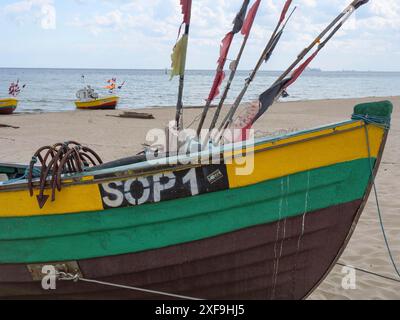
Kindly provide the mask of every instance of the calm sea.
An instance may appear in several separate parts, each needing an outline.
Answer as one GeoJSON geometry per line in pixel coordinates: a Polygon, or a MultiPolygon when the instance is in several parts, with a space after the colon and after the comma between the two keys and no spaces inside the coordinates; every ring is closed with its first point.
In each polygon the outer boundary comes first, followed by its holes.
{"type": "MultiPolygon", "coordinates": [[[[0,97],[7,97],[9,83],[17,79],[27,86],[20,96],[19,112],[54,112],[74,110],[75,92],[83,86],[82,75],[85,75],[85,82],[91,85],[102,95],[108,95],[107,91],[104,87],[108,79],[116,77],[119,83],[126,81],[126,84],[118,94],[121,98],[120,107],[133,109],[157,106],[172,106],[176,104],[177,89],[178,79],[170,80],[165,70],[106,70],[56,69],[0,69],[0,97]]],[[[289,89],[290,97],[286,100],[300,100],[344,98],[400,95],[400,73],[370,72],[330,72],[308,71],[289,89]]],[[[204,104],[204,100],[207,96],[214,76],[214,71],[193,71],[187,72],[184,102],[186,106],[198,106],[204,104]]],[[[250,101],[255,99],[279,76],[279,72],[268,72],[264,71],[259,73],[244,100],[250,101]]],[[[249,75],[249,71],[240,71],[235,79],[228,102],[232,101],[249,75]]]]}

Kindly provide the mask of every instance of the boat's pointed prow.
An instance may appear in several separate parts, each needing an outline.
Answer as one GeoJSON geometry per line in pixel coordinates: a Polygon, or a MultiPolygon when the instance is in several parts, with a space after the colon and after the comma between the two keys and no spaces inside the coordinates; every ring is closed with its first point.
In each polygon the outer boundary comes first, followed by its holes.
{"type": "Polygon", "coordinates": [[[360,143],[365,143],[365,148],[368,153],[367,156],[371,159],[376,160],[375,165],[376,168],[373,174],[376,175],[384,150],[391,123],[391,118],[393,111],[393,104],[389,101],[381,101],[377,102],[363,103],[355,106],[353,115],[352,116],[352,120],[364,122],[364,139],[360,139],[360,143]]]}
{"type": "Polygon", "coordinates": [[[357,105],[354,109],[354,113],[352,118],[355,120],[363,120],[367,123],[382,125],[386,127],[390,127],[391,117],[393,110],[393,104],[389,101],[382,101],[378,102],[365,103],[357,105]]]}

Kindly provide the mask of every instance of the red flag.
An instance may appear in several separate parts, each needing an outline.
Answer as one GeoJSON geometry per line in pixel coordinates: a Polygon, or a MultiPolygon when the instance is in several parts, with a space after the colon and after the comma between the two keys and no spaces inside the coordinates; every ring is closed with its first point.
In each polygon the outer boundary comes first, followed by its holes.
{"type": "Polygon", "coordinates": [[[280,18],[280,23],[281,23],[285,20],[286,16],[287,13],[291,5],[292,1],[293,0],[287,0],[286,2],[280,18]]]}
{"type": "Polygon", "coordinates": [[[208,101],[213,101],[219,94],[219,88],[221,85],[225,77],[225,72],[221,70],[222,71],[217,71],[217,73],[215,77],[213,85],[208,98],[208,101]]]}
{"type": "Polygon", "coordinates": [[[262,0],[256,0],[256,1],[253,5],[249,11],[245,21],[242,28],[241,33],[244,35],[248,36],[250,32],[253,25],[253,23],[257,14],[261,1],[262,0]]]}
{"type": "Polygon", "coordinates": [[[182,7],[182,14],[184,15],[184,19],[183,21],[186,25],[190,24],[191,16],[191,14],[192,0],[180,0],[180,3],[182,7]]]}
{"type": "Polygon", "coordinates": [[[286,88],[293,84],[301,75],[312,61],[317,55],[320,52],[318,51],[317,51],[312,55],[300,66],[295,70],[293,72],[289,82],[285,85],[285,89],[286,88]]]}
{"type": "Polygon", "coordinates": [[[229,50],[234,36],[233,32],[229,32],[224,38],[221,43],[220,50],[220,56],[218,60],[218,68],[208,99],[210,102],[214,100],[219,94],[219,88],[221,85],[225,77],[225,72],[223,71],[226,61],[229,50]]]}
{"type": "Polygon", "coordinates": [[[218,62],[220,69],[221,67],[223,68],[225,64],[229,50],[234,36],[233,32],[229,32],[224,38],[221,43],[220,50],[220,56],[218,60],[218,62]]]}

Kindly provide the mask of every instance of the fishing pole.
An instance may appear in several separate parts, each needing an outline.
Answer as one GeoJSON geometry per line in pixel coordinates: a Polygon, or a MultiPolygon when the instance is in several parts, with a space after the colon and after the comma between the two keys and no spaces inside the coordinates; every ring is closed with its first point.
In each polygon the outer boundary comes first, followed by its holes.
{"type": "MultiPolygon", "coordinates": [[[[179,64],[179,87],[177,104],[176,109],[176,115],[175,119],[176,123],[176,127],[178,131],[182,128],[183,104],[183,94],[185,77],[186,57],[187,50],[188,44],[188,40],[190,29],[191,12],[192,6],[192,0],[180,0],[182,8],[182,12],[184,15],[184,19],[182,24],[185,24],[185,31],[183,36],[181,40],[181,45],[183,45],[182,51],[178,53],[181,56],[175,62],[179,64]]],[[[174,50],[174,52],[176,48],[177,50],[178,42],[174,50]]],[[[173,62],[173,68],[174,70],[174,60],[173,62]]],[[[172,72],[172,77],[174,74],[172,72]]]]}
{"type": "MultiPolygon", "coordinates": [[[[197,132],[197,136],[200,136],[201,131],[210,108],[212,102],[219,93],[219,88],[223,81],[225,77],[224,69],[227,59],[228,54],[235,34],[239,33],[242,29],[244,25],[247,11],[250,0],[244,0],[244,1],[240,10],[236,16],[233,22],[233,26],[232,30],[225,36],[221,43],[220,56],[218,60],[218,65],[214,81],[209,95],[206,102],[198,127],[197,132]]],[[[235,73],[232,69],[230,77],[230,82],[232,82],[235,73]]],[[[240,58],[244,48],[243,43],[239,54],[239,58],[240,58]]],[[[221,100],[225,100],[227,94],[226,89],[221,100]]],[[[248,38],[249,33],[245,36],[244,45],[248,38]]],[[[261,0],[256,0],[257,8],[261,0]]]]}
{"type": "Polygon", "coordinates": [[[276,80],[274,84],[259,97],[259,109],[256,115],[250,119],[249,117],[247,121],[242,129],[249,129],[269,108],[281,95],[284,91],[298,79],[308,66],[318,54],[341,28],[354,12],[363,5],[369,2],[369,0],[354,0],[344,11],[340,13],[318,37],[306,48],[301,52],[293,64],[276,80]],[[317,50],[301,65],[295,70],[294,70],[297,66],[317,44],[318,46],[317,50]],[[291,76],[287,78],[287,76],[292,72],[291,76]]]}
{"type": "Polygon", "coordinates": [[[253,81],[257,73],[261,67],[263,63],[268,61],[277,45],[285,29],[287,24],[291,18],[297,7],[294,8],[285,23],[284,23],[287,12],[291,6],[292,0],[287,0],[284,7],[282,11],[281,17],[271,37],[253,71],[248,78],[245,83],[244,87],[235,101],[230,110],[222,122],[219,128],[219,132],[223,132],[232,122],[234,116],[240,104],[250,85],[253,81]]]}
{"type": "Polygon", "coordinates": [[[222,96],[216,110],[209,129],[210,133],[215,127],[218,120],[226,99],[230,90],[233,81],[236,75],[237,70],[242,57],[243,53],[248,41],[253,24],[256,15],[259,7],[260,1],[258,1],[253,5],[254,11],[250,11],[248,19],[249,19],[249,23],[247,25],[247,30],[241,30],[245,35],[241,47],[235,60],[233,61],[231,73],[225,88],[222,96]],[[251,12],[254,16],[249,16],[251,12]]]}
{"type": "MultiPolygon", "coordinates": [[[[343,22],[338,26],[340,29],[344,22],[350,17],[353,12],[363,5],[369,2],[369,0],[354,0],[351,4],[332,21],[328,26],[311,44],[300,53],[297,58],[293,63],[277,80],[274,84],[275,84],[283,80],[305,57],[317,44],[319,44],[321,39],[324,38],[327,33],[343,18],[347,16],[343,22]]],[[[334,34],[332,34],[330,38],[332,38],[334,34]]],[[[335,33],[338,31],[337,29],[335,33]]]]}

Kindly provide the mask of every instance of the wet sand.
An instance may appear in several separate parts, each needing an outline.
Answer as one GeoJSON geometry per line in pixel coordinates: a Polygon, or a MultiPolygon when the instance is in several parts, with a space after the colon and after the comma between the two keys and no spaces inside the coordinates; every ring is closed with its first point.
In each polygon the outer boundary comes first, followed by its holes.
{"type": "MultiPolygon", "coordinates": [[[[78,141],[93,148],[107,161],[135,154],[142,149],[141,144],[145,142],[146,133],[153,128],[163,129],[174,116],[174,108],[156,108],[137,111],[151,113],[155,116],[155,120],[124,119],[110,116],[120,115],[121,111],[82,111],[40,114],[17,114],[9,116],[0,116],[0,124],[18,127],[18,129],[0,126],[0,162],[27,163],[35,151],[42,146],[70,140],[78,141]]],[[[294,102],[276,104],[255,126],[257,136],[275,135],[309,128],[349,119],[356,104],[368,101],[391,100],[395,106],[392,122],[392,127],[387,146],[377,181],[377,185],[384,222],[396,261],[400,268],[400,97],[390,97],[386,98],[375,98],[294,102]]],[[[380,227],[375,199],[372,194],[351,242],[340,260],[344,264],[360,268],[399,280],[390,262],[380,227]]],[[[343,275],[341,266],[337,266],[318,289],[311,295],[310,299],[400,299],[400,282],[389,280],[361,272],[357,272],[357,288],[353,290],[346,290],[342,288],[343,275]]],[[[190,108],[185,111],[184,123],[188,124],[201,113],[201,109],[190,108]]]]}

